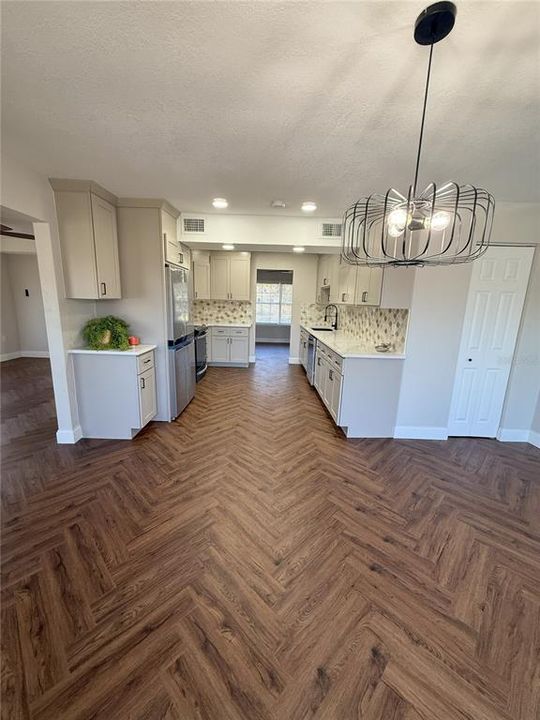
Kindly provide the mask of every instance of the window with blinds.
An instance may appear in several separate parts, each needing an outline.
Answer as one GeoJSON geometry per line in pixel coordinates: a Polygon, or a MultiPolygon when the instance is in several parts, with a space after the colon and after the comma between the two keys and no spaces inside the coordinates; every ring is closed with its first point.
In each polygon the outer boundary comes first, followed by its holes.
{"type": "Polygon", "coordinates": [[[256,310],[256,323],[282,325],[290,325],[292,316],[292,271],[258,270],[257,275],[256,310]]]}

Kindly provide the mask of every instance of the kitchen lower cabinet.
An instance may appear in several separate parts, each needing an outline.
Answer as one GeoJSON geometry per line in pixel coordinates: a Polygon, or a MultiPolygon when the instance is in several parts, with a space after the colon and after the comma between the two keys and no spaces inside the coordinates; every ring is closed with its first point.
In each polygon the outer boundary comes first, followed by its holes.
{"type": "Polygon", "coordinates": [[[95,351],[82,349],[70,351],[73,365],[82,437],[106,439],[132,439],[157,413],[157,405],[154,345],[142,346],[126,351],[95,351]]]}
{"type": "Polygon", "coordinates": [[[236,326],[213,326],[210,331],[210,348],[208,360],[209,365],[241,367],[249,367],[249,328],[236,326]]]}
{"type": "Polygon", "coordinates": [[[303,328],[300,332],[299,355],[299,360],[305,371],[307,371],[308,347],[308,343],[309,335],[303,328]]]}
{"type": "Polygon", "coordinates": [[[404,356],[375,358],[369,356],[343,357],[317,339],[315,362],[314,387],[333,420],[343,431],[348,438],[389,437],[394,436],[404,356]]]}

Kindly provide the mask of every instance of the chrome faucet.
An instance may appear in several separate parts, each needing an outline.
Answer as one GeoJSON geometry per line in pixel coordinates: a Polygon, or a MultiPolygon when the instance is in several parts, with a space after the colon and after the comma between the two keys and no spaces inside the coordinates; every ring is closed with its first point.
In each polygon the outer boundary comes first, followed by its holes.
{"type": "Polygon", "coordinates": [[[332,307],[335,311],[335,315],[333,323],[332,321],[332,326],[334,330],[334,331],[338,329],[338,309],[336,305],[334,304],[328,304],[325,308],[324,322],[328,322],[328,310],[332,307]]]}

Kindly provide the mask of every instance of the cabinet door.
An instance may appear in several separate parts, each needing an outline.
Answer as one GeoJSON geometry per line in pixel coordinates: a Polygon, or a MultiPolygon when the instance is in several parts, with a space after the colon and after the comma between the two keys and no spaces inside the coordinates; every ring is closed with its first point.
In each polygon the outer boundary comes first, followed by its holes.
{"type": "Polygon", "coordinates": [[[179,250],[179,264],[186,269],[190,271],[191,265],[191,250],[186,246],[180,243],[178,244],[179,250]]]}
{"type": "Polygon", "coordinates": [[[211,362],[229,362],[229,337],[224,335],[222,336],[218,336],[212,335],[212,351],[211,362]]]}
{"type": "Polygon", "coordinates": [[[382,268],[377,268],[363,267],[359,266],[357,272],[355,296],[357,305],[371,305],[378,306],[380,303],[382,284],[382,268]]]}
{"type": "Polygon", "coordinates": [[[178,238],[177,221],[171,214],[164,210],[161,210],[161,217],[162,237],[164,245],[164,251],[165,261],[176,265],[180,265],[180,251],[178,238]]]}
{"type": "Polygon", "coordinates": [[[383,268],[370,268],[370,274],[368,292],[368,304],[377,306],[380,305],[383,279],[383,268]]]}
{"type": "Polygon", "coordinates": [[[91,200],[90,193],[86,192],[56,191],[55,196],[56,209],[58,222],[66,297],[77,299],[94,299],[99,298],[94,241],[91,200]]]}
{"type": "Polygon", "coordinates": [[[331,415],[335,422],[339,424],[342,383],[343,379],[342,375],[334,369],[329,367],[328,372],[327,395],[328,400],[327,405],[331,415]]]}
{"type": "Polygon", "coordinates": [[[141,427],[143,427],[156,415],[157,409],[155,375],[155,370],[152,368],[138,376],[139,388],[139,402],[141,427]]]}
{"type": "Polygon", "coordinates": [[[212,255],[210,261],[211,299],[218,300],[224,300],[229,299],[230,290],[229,275],[229,258],[218,255],[212,255]]]}
{"type": "Polygon", "coordinates": [[[314,385],[320,397],[324,400],[325,389],[326,381],[326,364],[323,356],[319,353],[317,353],[315,361],[315,370],[314,385]]]}
{"type": "Polygon", "coordinates": [[[249,346],[247,337],[237,337],[233,336],[229,338],[230,342],[229,346],[230,354],[230,362],[235,363],[249,363],[249,346]]]}
{"type": "Polygon", "coordinates": [[[202,263],[196,260],[195,260],[193,264],[194,294],[195,299],[210,299],[210,267],[209,263],[202,263]]]}
{"type": "Polygon", "coordinates": [[[250,257],[242,256],[240,257],[231,257],[229,260],[229,272],[230,286],[229,284],[230,299],[237,300],[250,300],[250,257]]]}
{"type": "Polygon", "coordinates": [[[121,298],[118,246],[116,208],[109,203],[96,195],[92,194],[91,199],[96,260],[99,298],[121,298]]]}
{"type": "Polygon", "coordinates": [[[337,303],[349,304],[353,305],[355,301],[357,266],[351,265],[340,259],[340,262],[338,274],[338,284],[339,290],[337,303]]]}
{"type": "Polygon", "coordinates": [[[341,302],[339,290],[339,275],[340,259],[338,255],[328,255],[328,283],[330,287],[329,300],[333,303],[337,303],[341,302]]]}

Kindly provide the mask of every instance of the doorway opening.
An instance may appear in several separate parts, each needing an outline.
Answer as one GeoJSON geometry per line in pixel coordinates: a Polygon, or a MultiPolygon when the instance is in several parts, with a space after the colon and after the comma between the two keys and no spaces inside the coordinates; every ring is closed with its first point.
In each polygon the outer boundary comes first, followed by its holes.
{"type": "Polygon", "coordinates": [[[256,357],[259,359],[271,357],[276,360],[283,359],[283,363],[288,361],[291,331],[293,296],[293,270],[283,270],[257,269],[256,284],[255,327],[256,357]]]}
{"type": "Polygon", "coordinates": [[[2,437],[4,443],[21,434],[35,433],[54,434],[57,424],[44,305],[33,223],[26,217],[14,211],[2,208],[0,258],[2,289],[0,354],[2,425],[2,437]]]}

